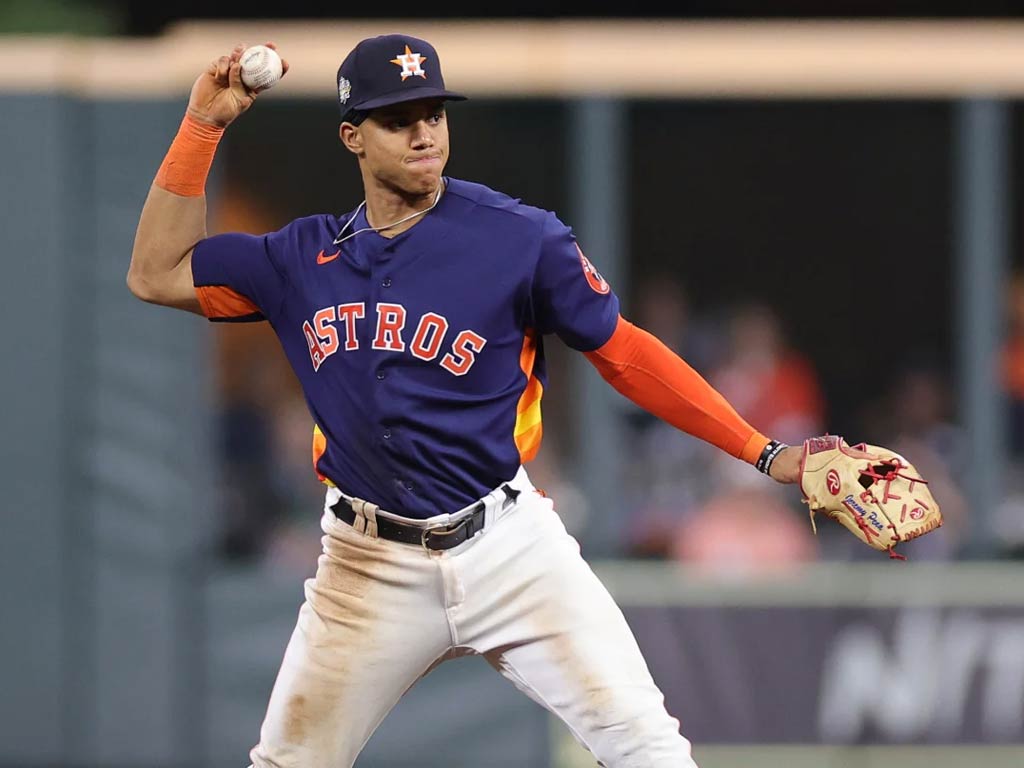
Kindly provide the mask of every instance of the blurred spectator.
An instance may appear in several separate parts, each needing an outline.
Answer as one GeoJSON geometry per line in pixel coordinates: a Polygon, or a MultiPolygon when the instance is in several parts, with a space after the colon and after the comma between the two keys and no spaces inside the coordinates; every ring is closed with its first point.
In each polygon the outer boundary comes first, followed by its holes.
{"type": "Polygon", "coordinates": [[[267,421],[260,411],[259,404],[240,400],[222,402],[218,424],[221,491],[219,501],[222,514],[219,553],[230,559],[247,559],[261,555],[284,502],[275,485],[270,471],[273,452],[272,439],[267,421]]]}
{"type": "Polygon", "coordinates": [[[1005,295],[1005,321],[1001,360],[1001,378],[1008,416],[1007,432],[1006,436],[1010,458],[1003,481],[1004,496],[993,516],[993,529],[1002,555],[1014,558],[1024,558],[1024,274],[1017,272],[1008,283],[1005,295]]]}
{"type": "Polygon", "coordinates": [[[651,418],[635,420],[624,474],[628,491],[626,497],[632,504],[625,547],[628,554],[635,557],[670,557],[674,533],[681,521],[708,497],[714,489],[713,463],[718,449],[659,420],[651,418]]]}
{"type": "Polygon", "coordinates": [[[1024,276],[1018,273],[1009,281],[1005,297],[1006,303],[1006,321],[1002,351],[1002,382],[1009,401],[1010,428],[1008,437],[1010,452],[1015,459],[1024,459],[1024,276]]]}
{"type": "MultiPolygon", "coordinates": [[[[630,438],[624,475],[627,488],[626,497],[634,502],[629,514],[628,536],[624,544],[627,554],[636,557],[670,557],[673,534],[681,519],[710,493],[712,484],[710,469],[717,449],[692,436],[683,433],[631,403],[625,403],[630,438]]],[[[705,373],[722,347],[713,325],[694,316],[685,289],[679,280],[669,274],[655,273],[641,280],[638,286],[631,321],[655,335],[699,372],[705,373]]]]}
{"type": "Polygon", "coordinates": [[[267,562],[276,567],[307,576],[314,576],[321,547],[320,510],[324,502],[325,487],[317,478],[312,466],[311,442],[313,423],[304,399],[297,394],[277,401],[270,412],[273,452],[272,470],[281,500],[265,540],[267,562]]]}
{"type": "Polygon", "coordinates": [[[822,433],[824,426],[824,400],[815,369],[804,356],[789,346],[784,334],[780,318],[765,304],[752,303],[741,306],[729,320],[726,358],[710,376],[710,381],[747,421],[764,434],[790,444],[800,443],[808,436],[822,433]]]}
{"type": "Polygon", "coordinates": [[[721,335],[713,323],[693,313],[689,297],[681,281],[672,274],[654,271],[640,278],[636,291],[637,299],[634,303],[636,309],[631,318],[633,322],[651,333],[684,359],[696,370],[705,372],[714,367],[721,355],[721,335]]]}
{"type": "MultiPolygon", "coordinates": [[[[269,540],[286,510],[289,490],[280,486],[278,437],[273,418],[273,404],[301,397],[298,383],[270,327],[261,323],[219,323],[211,325],[214,338],[219,430],[222,517],[220,549],[222,555],[233,560],[263,557],[269,540]]],[[[274,213],[247,194],[243,186],[228,184],[218,197],[211,220],[210,234],[228,231],[261,234],[275,229],[274,213]]],[[[311,439],[311,422],[306,440],[311,439]]],[[[309,460],[308,444],[304,456],[309,460]]]]}
{"type": "Polygon", "coordinates": [[[1003,497],[998,503],[992,517],[992,531],[995,538],[995,556],[1000,558],[1024,560],[1024,464],[1018,460],[1009,465],[1003,478],[1003,497]]]}
{"type": "Polygon", "coordinates": [[[818,559],[818,547],[808,520],[797,515],[784,496],[758,478],[758,483],[726,488],[703,504],[678,526],[671,542],[671,555],[677,560],[699,566],[703,569],[732,574],[760,573],[787,569],[818,559]]]}

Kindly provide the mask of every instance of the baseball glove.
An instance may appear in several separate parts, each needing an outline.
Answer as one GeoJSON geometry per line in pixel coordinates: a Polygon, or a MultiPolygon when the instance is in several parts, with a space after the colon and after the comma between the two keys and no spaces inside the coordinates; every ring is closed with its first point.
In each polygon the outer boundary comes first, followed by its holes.
{"type": "Polygon", "coordinates": [[[897,544],[920,536],[943,525],[941,512],[925,481],[913,466],[901,456],[885,448],[863,444],[851,447],[841,437],[826,435],[805,440],[800,468],[800,486],[804,503],[808,503],[812,526],[816,534],[815,513],[821,512],[840,523],[862,541],[876,549],[889,552],[891,558],[906,559],[894,550],[897,544]]]}

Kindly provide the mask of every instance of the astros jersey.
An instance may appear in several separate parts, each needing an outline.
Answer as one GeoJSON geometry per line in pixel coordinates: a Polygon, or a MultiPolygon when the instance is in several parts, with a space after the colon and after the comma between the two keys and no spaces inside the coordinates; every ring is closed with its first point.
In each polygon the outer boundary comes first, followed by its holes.
{"type": "Polygon", "coordinates": [[[578,351],[596,350],[610,338],[618,321],[619,300],[581,252],[570,229],[549,212],[528,206],[481,185],[446,178],[446,190],[435,207],[413,227],[391,239],[367,230],[335,246],[336,235],[353,218],[346,234],[368,225],[362,209],[342,216],[320,215],[299,219],[268,235],[225,234],[210,237],[197,244],[192,261],[194,284],[206,317],[221,321],[267,320],[271,323],[300,382],[314,422],[314,468],[322,480],[398,514],[421,519],[466,506],[506,480],[535,455],[542,437],[540,402],[546,381],[542,337],[553,332],[578,351]]]}

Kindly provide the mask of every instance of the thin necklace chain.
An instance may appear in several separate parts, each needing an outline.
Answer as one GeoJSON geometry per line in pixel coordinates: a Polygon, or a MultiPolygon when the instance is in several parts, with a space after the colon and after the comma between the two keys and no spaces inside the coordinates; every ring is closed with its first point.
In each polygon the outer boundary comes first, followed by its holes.
{"type": "Polygon", "coordinates": [[[431,210],[438,204],[444,185],[442,182],[438,187],[435,197],[431,205],[424,209],[413,213],[399,220],[387,225],[379,227],[374,227],[370,226],[356,230],[342,237],[345,231],[352,223],[366,204],[366,200],[362,201],[352,216],[339,232],[333,242],[334,245],[339,245],[358,234],[369,231],[377,232],[391,228],[417,217],[425,214],[431,210]]]}

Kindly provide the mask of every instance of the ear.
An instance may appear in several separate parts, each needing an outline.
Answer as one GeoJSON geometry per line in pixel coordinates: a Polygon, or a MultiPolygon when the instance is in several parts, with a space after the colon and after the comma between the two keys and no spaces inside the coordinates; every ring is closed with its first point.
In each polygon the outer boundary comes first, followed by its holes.
{"type": "Polygon", "coordinates": [[[358,127],[349,122],[342,122],[339,128],[339,137],[344,146],[351,152],[357,155],[361,155],[363,150],[363,140],[360,131],[358,127]]]}

